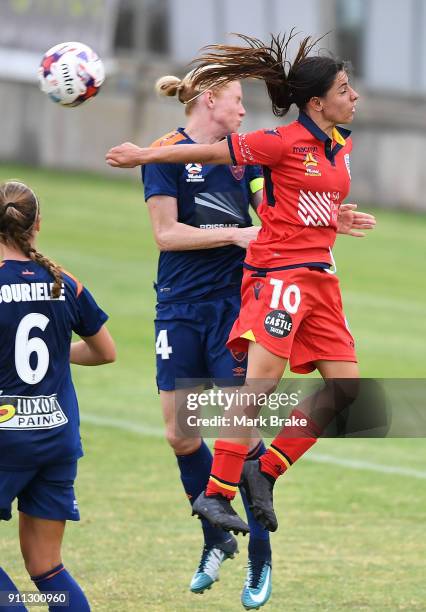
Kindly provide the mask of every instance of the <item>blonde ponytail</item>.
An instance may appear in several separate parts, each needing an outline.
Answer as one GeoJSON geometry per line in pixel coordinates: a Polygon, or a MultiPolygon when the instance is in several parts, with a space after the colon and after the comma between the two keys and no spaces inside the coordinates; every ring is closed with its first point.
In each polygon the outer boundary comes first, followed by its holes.
{"type": "Polygon", "coordinates": [[[171,75],[167,75],[158,79],[155,84],[155,90],[159,95],[172,97],[177,95],[177,93],[183,82],[182,80],[177,77],[171,75]]]}
{"type": "MultiPolygon", "coordinates": [[[[202,95],[207,89],[219,89],[221,85],[215,86],[214,84],[207,87],[203,87],[193,82],[194,70],[192,70],[181,79],[175,76],[169,75],[164,76],[158,79],[155,84],[155,90],[158,95],[172,97],[176,96],[181,103],[185,105],[185,113],[189,114],[194,106],[198,97],[202,95]]],[[[208,70],[212,69],[209,65],[208,70]]]]}

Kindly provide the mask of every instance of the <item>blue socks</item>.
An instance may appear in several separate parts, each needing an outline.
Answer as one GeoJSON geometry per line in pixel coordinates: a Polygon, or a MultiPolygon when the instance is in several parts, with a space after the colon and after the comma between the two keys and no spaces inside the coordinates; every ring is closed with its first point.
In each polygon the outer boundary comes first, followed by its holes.
{"type": "Polygon", "coordinates": [[[263,561],[271,562],[271,550],[269,538],[267,540],[261,539],[257,539],[253,537],[250,537],[248,548],[248,557],[252,560],[257,559],[263,561]]]}
{"type": "Polygon", "coordinates": [[[0,602],[0,612],[23,612],[28,610],[23,604],[12,605],[14,606],[8,605],[8,600],[7,593],[18,594],[19,592],[16,586],[5,571],[0,567],[0,591],[2,599],[0,602]]]}
{"type": "MultiPolygon", "coordinates": [[[[203,492],[207,485],[209,479],[212,462],[212,453],[206,444],[203,439],[198,450],[191,454],[187,455],[176,455],[177,462],[179,467],[181,480],[185,491],[192,506],[196,498],[203,492]]],[[[221,529],[213,527],[205,518],[201,518],[201,522],[205,541],[208,546],[221,542],[225,540],[229,539],[229,535],[221,529]]]]}
{"type": "Polygon", "coordinates": [[[64,608],[63,606],[49,605],[49,612],[55,611],[62,612],[65,610],[68,612],[90,612],[89,603],[84,593],[79,585],[67,571],[62,564],[39,576],[32,576],[31,578],[40,592],[58,591],[68,593],[68,606],[64,608]]]}
{"type": "MultiPolygon", "coordinates": [[[[176,455],[182,483],[191,505],[207,485],[210,474],[212,462],[212,455],[210,450],[207,445],[203,440],[198,450],[189,455],[176,455]]],[[[251,555],[251,551],[269,561],[271,557],[271,552],[269,536],[269,531],[263,528],[255,519],[248,506],[246,497],[242,495],[244,505],[250,530],[249,555],[251,555]]],[[[229,535],[221,529],[215,528],[205,519],[201,519],[202,527],[206,544],[211,545],[228,539],[229,535]]],[[[248,460],[256,460],[267,451],[262,440],[258,445],[250,451],[247,457],[248,460]]]]}
{"type": "MultiPolygon", "coordinates": [[[[78,584],[61,564],[42,575],[31,577],[38,589],[41,593],[54,591],[67,593],[69,605],[65,607],[63,606],[49,605],[49,611],[60,611],[67,610],[67,612],[90,612],[90,608],[86,597],[78,584]]],[[[27,612],[27,608],[22,604],[12,605],[5,605],[4,592],[15,593],[19,593],[18,589],[5,571],[0,567],[0,592],[2,592],[2,600],[0,603],[0,612],[27,612]]]]}
{"type": "MultiPolygon", "coordinates": [[[[254,517],[248,505],[247,497],[240,491],[247,517],[247,519],[250,529],[250,535],[248,548],[249,558],[252,558],[253,555],[268,561],[271,561],[271,552],[269,531],[263,528],[254,517]]],[[[257,446],[248,453],[246,460],[258,460],[266,451],[266,447],[261,439],[257,446]]]]}

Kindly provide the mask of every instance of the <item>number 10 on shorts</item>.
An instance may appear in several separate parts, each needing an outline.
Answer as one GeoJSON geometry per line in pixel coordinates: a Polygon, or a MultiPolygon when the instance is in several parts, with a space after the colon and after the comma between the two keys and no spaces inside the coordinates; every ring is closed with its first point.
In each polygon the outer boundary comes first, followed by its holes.
{"type": "Polygon", "coordinates": [[[280,307],[280,297],[284,308],[284,310],[294,315],[298,310],[301,300],[301,293],[299,287],[293,283],[284,289],[284,281],[278,279],[270,278],[269,281],[273,288],[272,296],[270,304],[270,308],[277,309],[280,307]]]}
{"type": "Polygon", "coordinates": [[[166,360],[170,359],[170,355],[173,351],[171,347],[168,342],[168,334],[166,329],[161,329],[158,334],[155,347],[156,349],[156,354],[161,356],[161,359],[166,360]]]}

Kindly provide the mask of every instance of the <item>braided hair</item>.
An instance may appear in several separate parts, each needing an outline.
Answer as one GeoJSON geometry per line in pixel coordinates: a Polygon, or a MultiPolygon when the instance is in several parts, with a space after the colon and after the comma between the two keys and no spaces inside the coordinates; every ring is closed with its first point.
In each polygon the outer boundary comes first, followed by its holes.
{"type": "Polygon", "coordinates": [[[0,184],[0,243],[18,248],[26,256],[46,269],[53,277],[54,281],[51,291],[51,298],[60,298],[62,282],[61,268],[51,260],[36,250],[32,244],[36,224],[39,219],[39,202],[34,191],[22,182],[15,180],[10,180],[0,184]]]}
{"type": "Polygon", "coordinates": [[[265,81],[273,112],[276,116],[285,116],[293,103],[302,111],[311,98],[324,96],[332,85],[338,72],[349,69],[348,63],[339,60],[329,55],[311,55],[312,50],[323,37],[315,39],[310,36],[304,38],[300,43],[295,57],[291,62],[288,58],[289,44],[298,35],[294,28],[287,35],[273,35],[269,45],[258,39],[241,34],[236,34],[247,46],[210,45],[203,48],[204,53],[192,62],[195,67],[192,78],[193,87],[205,88],[215,84],[223,84],[237,79],[252,78],[265,81]]]}

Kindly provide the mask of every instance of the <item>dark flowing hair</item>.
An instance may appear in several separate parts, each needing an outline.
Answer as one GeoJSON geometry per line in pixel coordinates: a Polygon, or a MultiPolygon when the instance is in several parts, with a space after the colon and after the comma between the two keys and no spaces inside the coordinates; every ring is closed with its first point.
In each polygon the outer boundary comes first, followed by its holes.
{"type": "Polygon", "coordinates": [[[39,203],[36,195],[32,189],[20,181],[11,180],[0,184],[0,243],[18,248],[26,256],[46,269],[52,276],[54,280],[51,292],[53,298],[60,297],[62,285],[61,267],[35,249],[31,243],[34,236],[35,226],[39,218],[39,203]]]}
{"type": "Polygon", "coordinates": [[[295,57],[291,62],[288,58],[289,44],[298,34],[293,27],[289,35],[273,35],[269,45],[258,39],[241,34],[234,34],[245,42],[247,46],[211,45],[202,48],[203,53],[191,63],[196,66],[191,80],[194,86],[202,88],[225,83],[240,79],[251,78],[264,80],[272,103],[273,113],[277,116],[285,116],[293,103],[302,111],[311,97],[323,97],[333,84],[338,72],[349,69],[349,64],[330,55],[310,55],[312,50],[323,37],[315,38],[308,36],[301,41],[295,57]]]}

